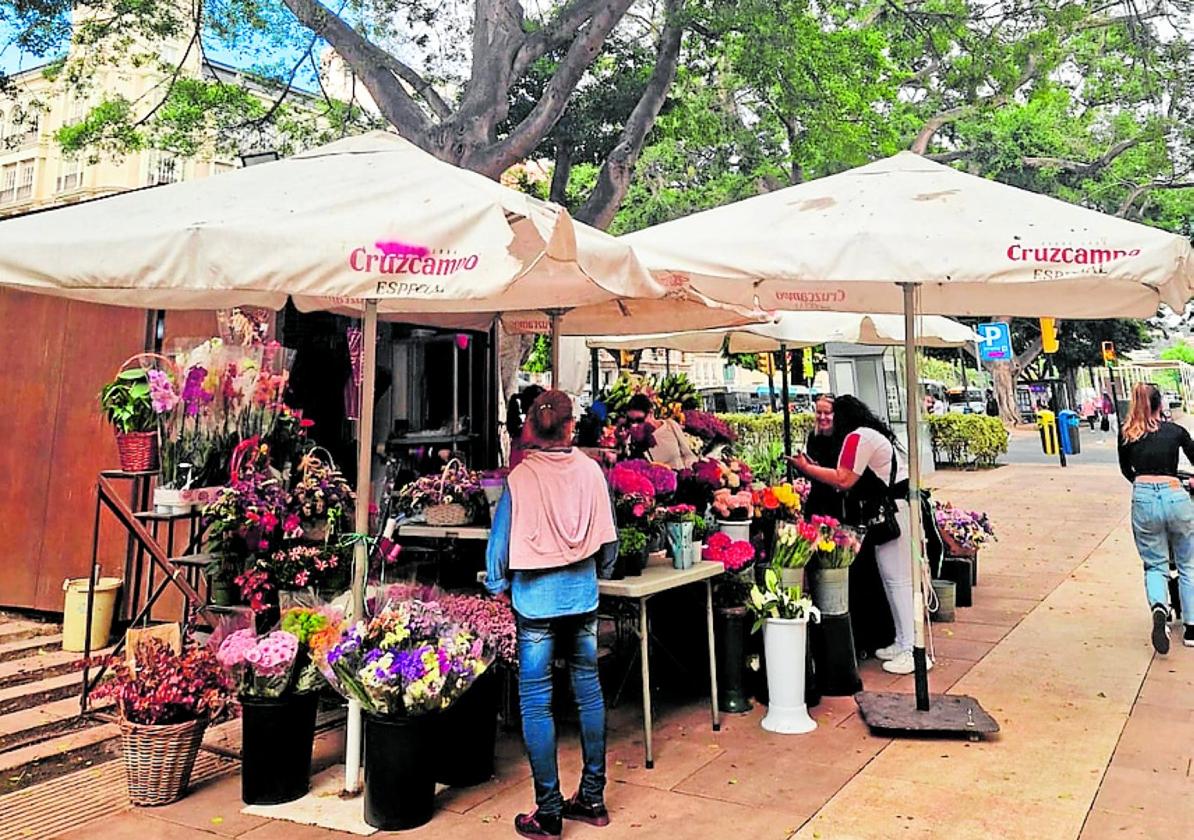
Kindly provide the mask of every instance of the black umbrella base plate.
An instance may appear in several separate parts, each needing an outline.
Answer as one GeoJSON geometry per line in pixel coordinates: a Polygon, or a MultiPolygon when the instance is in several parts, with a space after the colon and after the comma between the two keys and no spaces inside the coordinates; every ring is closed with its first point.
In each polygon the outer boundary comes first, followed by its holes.
{"type": "Polygon", "coordinates": [[[929,711],[917,710],[915,694],[909,693],[863,691],[853,695],[862,717],[872,730],[895,735],[964,736],[975,742],[982,736],[1000,732],[1000,726],[981,706],[975,698],[962,695],[931,695],[929,711]]]}

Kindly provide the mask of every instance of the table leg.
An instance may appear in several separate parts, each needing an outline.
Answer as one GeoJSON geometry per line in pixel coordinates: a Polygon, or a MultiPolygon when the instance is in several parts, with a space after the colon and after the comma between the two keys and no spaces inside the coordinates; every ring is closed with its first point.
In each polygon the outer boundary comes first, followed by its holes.
{"type": "Polygon", "coordinates": [[[715,732],[720,731],[720,719],[717,696],[718,694],[714,623],[712,584],[711,580],[706,579],[707,609],[707,620],[708,648],[712,719],[712,728],[715,732]]]}
{"type": "Polygon", "coordinates": [[[644,737],[645,751],[645,765],[647,769],[653,769],[654,764],[652,734],[651,698],[649,663],[649,639],[647,598],[640,598],[639,618],[640,622],[640,652],[642,683],[644,737]]]}

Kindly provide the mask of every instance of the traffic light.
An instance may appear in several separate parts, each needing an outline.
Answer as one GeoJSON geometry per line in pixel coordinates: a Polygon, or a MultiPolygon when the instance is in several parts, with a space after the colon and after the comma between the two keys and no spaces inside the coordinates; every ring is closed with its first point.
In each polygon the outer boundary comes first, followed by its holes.
{"type": "Polygon", "coordinates": [[[1115,347],[1113,341],[1102,341],[1102,355],[1104,363],[1110,365],[1114,363],[1116,359],[1115,347]]]}
{"type": "Polygon", "coordinates": [[[631,369],[634,365],[634,351],[622,350],[619,353],[619,365],[620,369],[631,369]]]}
{"type": "Polygon", "coordinates": [[[1058,336],[1058,329],[1054,318],[1048,317],[1043,317],[1039,319],[1042,339],[1042,349],[1044,353],[1049,354],[1056,353],[1059,347],[1058,336]]]}
{"type": "Polygon", "coordinates": [[[758,354],[757,361],[757,367],[758,371],[764,374],[771,375],[775,372],[773,356],[768,352],[758,354]]]}
{"type": "Polygon", "coordinates": [[[813,353],[813,348],[806,348],[802,351],[803,363],[803,375],[805,382],[811,385],[815,377],[813,353]]]}

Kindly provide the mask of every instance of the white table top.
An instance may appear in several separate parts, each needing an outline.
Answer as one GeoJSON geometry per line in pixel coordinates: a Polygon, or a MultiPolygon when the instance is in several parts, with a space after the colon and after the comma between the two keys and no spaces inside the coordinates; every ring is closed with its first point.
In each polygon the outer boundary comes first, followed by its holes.
{"type": "Polygon", "coordinates": [[[721,563],[703,560],[697,562],[690,569],[678,570],[668,565],[649,566],[643,569],[641,576],[628,576],[621,580],[598,580],[599,594],[618,597],[641,598],[682,586],[703,581],[722,573],[725,569],[721,563]]]}
{"type": "Polygon", "coordinates": [[[470,525],[441,527],[421,524],[400,525],[397,530],[397,536],[448,539],[475,540],[488,541],[491,530],[487,527],[470,525]]]}

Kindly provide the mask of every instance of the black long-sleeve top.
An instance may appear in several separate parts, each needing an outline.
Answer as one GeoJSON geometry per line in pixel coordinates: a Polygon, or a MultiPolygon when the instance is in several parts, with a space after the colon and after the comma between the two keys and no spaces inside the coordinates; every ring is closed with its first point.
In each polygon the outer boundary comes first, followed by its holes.
{"type": "Polygon", "coordinates": [[[1161,422],[1157,430],[1129,443],[1120,438],[1118,453],[1120,469],[1127,480],[1132,481],[1139,475],[1177,476],[1179,451],[1184,452],[1189,460],[1194,464],[1194,441],[1186,427],[1170,422],[1161,422]]]}

